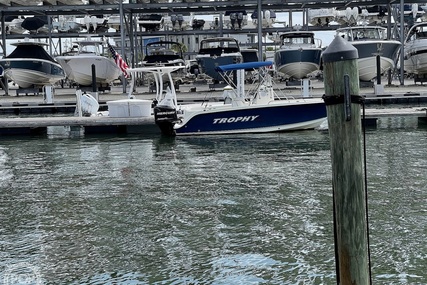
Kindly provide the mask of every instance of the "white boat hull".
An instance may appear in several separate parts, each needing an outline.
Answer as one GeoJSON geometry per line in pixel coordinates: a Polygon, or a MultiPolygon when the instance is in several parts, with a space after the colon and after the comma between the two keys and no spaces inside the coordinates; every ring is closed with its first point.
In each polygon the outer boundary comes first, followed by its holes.
{"type": "Polygon", "coordinates": [[[308,75],[318,70],[320,66],[322,49],[320,40],[314,38],[314,33],[310,32],[291,31],[280,35],[281,46],[275,53],[274,58],[274,62],[276,66],[276,70],[291,79],[298,80],[308,77],[308,75]]]}
{"type": "MultiPolygon", "coordinates": [[[[373,57],[367,57],[358,59],[359,73],[359,79],[362,81],[369,81],[377,77],[377,61],[376,56],[371,56],[373,57]]],[[[383,74],[388,70],[394,67],[394,62],[392,59],[384,57],[380,57],[380,73],[383,74]]]]}
{"type": "Polygon", "coordinates": [[[277,67],[278,72],[282,73],[288,77],[291,78],[297,79],[301,79],[307,77],[307,75],[317,70],[319,70],[319,65],[311,62],[295,62],[283,65],[277,67]]]}
{"type": "Polygon", "coordinates": [[[4,69],[4,75],[9,79],[16,83],[20,88],[29,88],[35,86],[39,86],[52,85],[66,77],[63,71],[61,66],[57,63],[52,62],[47,60],[39,59],[8,58],[10,59],[1,59],[0,62],[4,69]]]}
{"type": "Polygon", "coordinates": [[[387,39],[387,32],[385,28],[380,26],[352,26],[338,29],[336,35],[345,39],[357,49],[358,53],[359,77],[360,81],[370,81],[377,77],[377,56],[380,56],[380,63],[379,70],[382,75],[388,70],[394,67],[398,52],[401,46],[401,42],[396,40],[387,39]]]}
{"type": "Polygon", "coordinates": [[[405,55],[404,68],[407,73],[420,75],[427,74],[427,39],[418,39],[405,44],[405,55]]]}
{"type": "Polygon", "coordinates": [[[65,77],[55,77],[45,73],[32,70],[24,69],[11,69],[5,71],[5,76],[13,81],[21,88],[28,88],[34,86],[42,86],[55,84],[55,83],[64,78],[65,77]]]}
{"type": "Polygon", "coordinates": [[[64,69],[68,79],[73,81],[80,85],[84,86],[88,86],[92,85],[92,65],[96,66],[95,67],[96,79],[97,84],[108,84],[115,80],[119,78],[121,71],[118,67],[113,60],[103,56],[95,55],[75,55],[71,56],[59,56],[55,58],[61,65],[64,69]]]}

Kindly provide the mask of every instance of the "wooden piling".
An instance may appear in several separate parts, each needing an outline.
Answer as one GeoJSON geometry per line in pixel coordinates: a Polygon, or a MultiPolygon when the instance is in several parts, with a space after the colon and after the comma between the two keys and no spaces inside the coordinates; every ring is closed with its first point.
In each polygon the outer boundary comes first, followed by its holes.
{"type": "Polygon", "coordinates": [[[358,54],[357,49],[340,37],[336,37],[323,54],[324,68],[325,102],[327,106],[327,111],[332,163],[332,180],[334,203],[334,214],[336,259],[337,269],[337,284],[344,285],[370,285],[368,242],[363,167],[361,116],[361,98],[359,94],[358,54]]]}

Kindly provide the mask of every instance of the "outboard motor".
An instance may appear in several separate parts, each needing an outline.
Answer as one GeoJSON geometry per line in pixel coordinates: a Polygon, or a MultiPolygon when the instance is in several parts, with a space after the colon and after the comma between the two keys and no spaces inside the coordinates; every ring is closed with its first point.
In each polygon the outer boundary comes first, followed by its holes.
{"type": "Polygon", "coordinates": [[[158,105],[153,108],[155,122],[159,127],[162,133],[163,134],[169,136],[175,136],[176,134],[175,129],[174,131],[174,126],[178,121],[177,113],[175,108],[170,106],[164,105],[158,105]]]}
{"type": "Polygon", "coordinates": [[[239,29],[242,29],[243,17],[243,13],[241,12],[240,11],[237,15],[237,21],[239,29]]]}
{"type": "Polygon", "coordinates": [[[184,19],[182,14],[179,14],[177,17],[180,30],[181,28],[182,30],[182,26],[184,22],[184,19]]]}
{"type": "Polygon", "coordinates": [[[169,86],[164,97],[153,109],[155,122],[159,127],[162,133],[163,134],[169,136],[175,136],[176,133],[174,129],[174,125],[179,121],[178,118],[176,108],[175,106],[176,104],[169,86]]]}
{"type": "Polygon", "coordinates": [[[176,24],[177,20],[177,15],[171,15],[172,28],[173,27],[174,28],[176,24]]]}
{"type": "Polygon", "coordinates": [[[235,13],[231,13],[230,16],[231,28],[234,29],[235,29],[235,26],[237,18],[237,14],[235,13]]]}

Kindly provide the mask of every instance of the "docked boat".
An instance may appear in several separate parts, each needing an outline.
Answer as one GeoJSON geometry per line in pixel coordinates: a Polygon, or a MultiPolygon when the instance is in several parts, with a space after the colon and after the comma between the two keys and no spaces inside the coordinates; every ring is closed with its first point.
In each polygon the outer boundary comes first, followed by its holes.
{"type": "Polygon", "coordinates": [[[9,55],[1,59],[0,60],[0,64],[4,70],[4,75],[10,80],[14,81],[20,88],[41,87],[53,84],[66,77],[63,69],[60,64],[53,59],[47,52],[44,47],[48,45],[46,43],[31,41],[28,38],[23,41],[10,44],[16,46],[15,50],[9,55]]]}
{"type": "Polygon", "coordinates": [[[309,9],[308,12],[308,21],[311,25],[316,26],[327,26],[336,19],[336,9],[334,8],[321,8],[319,9],[309,9]]]}
{"type": "Polygon", "coordinates": [[[263,28],[271,28],[275,22],[276,20],[276,14],[274,11],[270,10],[268,10],[262,11],[261,20],[258,19],[258,12],[256,9],[251,15],[252,21],[255,26],[257,26],[260,20],[263,28]]]}
{"type": "Polygon", "coordinates": [[[424,76],[427,72],[427,23],[423,22],[410,27],[412,28],[409,31],[405,40],[404,47],[404,69],[406,73],[413,74],[417,76],[424,76]]]}
{"type": "Polygon", "coordinates": [[[104,42],[88,38],[87,40],[78,41],[74,43],[77,47],[76,54],[57,56],[56,59],[61,65],[65,71],[66,75],[69,80],[73,81],[81,86],[92,86],[92,65],[95,65],[96,80],[97,86],[103,86],[108,85],[113,81],[119,78],[121,71],[116,64],[114,60],[104,55],[102,51],[104,42]]]}
{"type": "Polygon", "coordinates": [[[177,42],[171,41],[155,41],[147,44],[145,48],[145,55],[142,63],[145,66],[154,66],[158,65],[171,66],[176,66],[185,65],[183,45],[177,42]]]}
{"type": "Polygon", "coordinates": [[[22,34],[26,32],[26,28],[25,30],[22,26],[22,21],[23,23],[24,19],[22,16],[7,16],[6,15],[5,20],[6,33],[11,34],[22,34]]]}
{"type": "MultiPolygon", "coordinates": [[[[145,55],[141,64],[146,67],[159,66],[186,66],[186,62],[184,58],[184,46],[178,42],[170,41],[155,41],[147,44],[145,48],[145,55]]],[[[173,73],[173,78],[176,80],[185,76],[186,70],[181,68],[173,73]]],[[[165,75],[164,79],[167,80],[167,76],[165,75]]]]}
{"type": "Polygon", "coordinates": [[[52,22],[52,29],[53,29],[61,33],[77,33],[82,31],[82,25],[75,16],[71,15],[59,15],[57,19],[57,20],[52,22]]]}
{"type": "Polygon", "coordinates": [[[214,83],[218,83],[223,81],[223,77],[219,74],[216,68],[221,65],[224,65],[243,62],[243,57],[240,51],[240,47],[238,42],[236,39],[229,37],[215,37],[201,40],[200,45],[199,51],[195,58],[200,68],[201,72],[205,74],[213,79],[214,83]]]}
{"type": "MultiPolygon", "coordinates": [[[[154,108],[155,121],[164,135],[172,136],[177,135],[197,135],[220,134],[253,133],[279,132],[312,129],[320,126],[326,119],[326,107],[322,99],[318,98],[302,99],[279,99],[273,88],[270,73],[267,69],[273,62],[247,62],[249,63],[232,64],[217,67],[219,73],[223,75],[229,85],[223,89],[224,102],[209,102],[184,105],[178,105],[175,91],[172,83],[166,91],[160,90],[157,94],[157,104],[154,108]],[[245,89],[244,72],[250,68],[258,69],[260,78],[251,88],[245,89]]],[[[168,73],[171,80],[170,74],[176,67],[164,68],[160,70],[149,70],[157,74],[168,73]]],[[[161,81],[162,76],[157,75],[158,85],[163,86],[161,81]]]]}
{"type": "Polygon", "coordinates": [[[29,17],[25,18],[21,24],[21,27],[27,30],[32,34],[45,33],[49,32],[49,28],[48,21],[47,17],[43,16],[32,16],[34,17],[29,17]]]}
{"type": "Polygon", "coordinates": [[[370,81],[377,77],[377,56],[380,55],[380,73],[382,74],[395,66],[396,59],[401,43],[396,40],[387,39],[387,32],[386,28],[378,26],[353,26],[337,29],[336,35],[345,39],[353,45],[358,50],[359,60],[358,58],[359,74],[359,79],[362,81],[370,81]]]}
{"type": "Polygon", "coordinates": [[[141,32],[143,28],[144,30],[148,32],[157,31],[161,30],[163,27],[164,23],[164,19],[162,15],[156,14],[143,14],[138,18],[137,23],[139,25],[141,32]]]}
{"type": "Polygon", "coordinates": [[[320,65],[322,49],[320,40],[314,37],[314,32],[308,31],[292,31],[280,34],[279,38],[281,46],[275,53],[274,60],[277,71],[283,74],[290,79],[294,79],[297,80],[305,78],[311,73],[319,69],[320,65]]]}

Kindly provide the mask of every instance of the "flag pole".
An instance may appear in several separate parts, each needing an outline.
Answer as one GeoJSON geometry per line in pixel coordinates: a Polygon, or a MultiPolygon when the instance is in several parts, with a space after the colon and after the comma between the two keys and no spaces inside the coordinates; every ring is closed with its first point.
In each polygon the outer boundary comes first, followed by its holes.
{"type": "MultiPolygon", "coordinates": [[[[121,42],[121,54],[124,55],[125,55],[125,49],[124,45],[125,45],[124,25],[123,16],[124,18],[123,5],[123,0],[120,0],[119,8],[120,16],[120,24],[121,42]]],[[[127,81],[123,73],[121,76],[122,80],[123,93],[126,94],[127,81]]]]}

